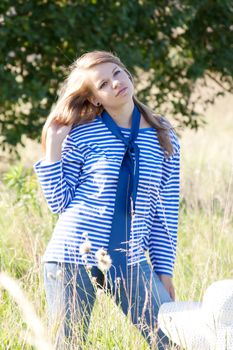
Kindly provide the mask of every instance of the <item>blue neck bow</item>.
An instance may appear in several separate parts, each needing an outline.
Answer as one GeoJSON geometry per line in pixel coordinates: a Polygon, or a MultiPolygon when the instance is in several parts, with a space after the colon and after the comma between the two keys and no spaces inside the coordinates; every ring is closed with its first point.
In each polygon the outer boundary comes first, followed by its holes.
{"type": "Polygon", "coordinates": [[[113,283],[117,277],[126,278],[127,274],[128,246],[130,236],[131,224],[131,218],[135,211],[135,207],[139,177],[139,148],[135,141],[138,134],[140,122],[140,112],[137,106],[135,104],[132,116],[132,123],[131,132],[129,138],[125,138],[120,129],[111,116],[104,110],[102,114],[102,120],[110,131],[125,144],[125,150],[120,169],[115,201],[115,205],[109,244],[109,251],[112,261],[112,266],[109,271],[111,280],[113,283]]]}

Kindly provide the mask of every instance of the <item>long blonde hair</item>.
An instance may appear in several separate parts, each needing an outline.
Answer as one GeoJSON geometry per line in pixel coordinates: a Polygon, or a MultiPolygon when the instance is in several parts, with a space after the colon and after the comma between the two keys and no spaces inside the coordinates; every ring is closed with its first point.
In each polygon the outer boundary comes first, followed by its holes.
{"type": "MultiPolygon", "coordinates": [[[[101,115],[104,106],[96,107],[89,100],[92,94],[85,78],[86,78],[85,70],[86,70],[102,63],[114,63],[123,69],[128,75],[133,83],[133,77],[118,57],[107,51],[91,51],[80,56],[70,67],[70,72],[63,84],[57,101],[54,107],[51,111],[42,130],[42,147],[45,152],[46,137],[48,128],[52,123],[56,123],[60,125],[68,125],[88,123],[94,119],[96,115],[101,115]]],[[[158,138],[161,147],[164,151],[166,156],[170,156],[173,152],[173,148],[171,140],[169,136],[169,130],[172,128],[169,122],[165,118],[155,114],[150,108],[142,103],[133,95],[133,100],[148,123],[157,130],[158,138]]]]}

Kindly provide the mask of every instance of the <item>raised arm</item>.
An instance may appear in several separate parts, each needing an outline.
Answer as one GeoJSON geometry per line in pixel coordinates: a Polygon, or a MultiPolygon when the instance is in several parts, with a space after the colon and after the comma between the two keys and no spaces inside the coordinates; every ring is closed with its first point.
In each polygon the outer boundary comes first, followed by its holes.
{"type": "Polygon", "coordinates": [[[46,157],[33,165],[49,207],[53,213],[61,213],[66,208],[73,198],[75,194],[75,190],[79,182],[79,176],[83,162],[83,157],[77,145],[69,134],[68,134],[71,128],[70,126],[64,126],[60,127],[54,126],[54,128],[48,129],[48,132],[46,140],[46,157]]]}

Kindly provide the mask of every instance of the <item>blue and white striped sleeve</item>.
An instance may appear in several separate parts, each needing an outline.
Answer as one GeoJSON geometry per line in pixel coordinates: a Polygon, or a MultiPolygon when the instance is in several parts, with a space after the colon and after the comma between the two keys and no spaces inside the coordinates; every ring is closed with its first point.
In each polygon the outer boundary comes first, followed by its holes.
{"type": "Polygon", "coordinates": [[[79,148],[70,135],[68,135],[64,141],[62,147],[62,155],[61,160],[51,163],[46,163],[43,159],[34,164],[34,169],[42,188],[45,197],[47,201],[49,207],[53,213],[61,213],[68,205],[72,200],[75,194],[75,190],[79,183],[79,176],[82,166],[84,158],[79,148]]]}
{"type": "Polygon", "coordinates": [[[174,149],[173,155],[163,161],[161,183],[159,188],[158,199],[155,216],[153,219],[152,227],[149,239],[149,255],[154,271],[158,274],[163,274],[172,276],[173,272],[176,255],[177,238],[179,207],[180,185],[180,147],[177,139],[174,133],[172,131],[172,141],[174,149]]]}

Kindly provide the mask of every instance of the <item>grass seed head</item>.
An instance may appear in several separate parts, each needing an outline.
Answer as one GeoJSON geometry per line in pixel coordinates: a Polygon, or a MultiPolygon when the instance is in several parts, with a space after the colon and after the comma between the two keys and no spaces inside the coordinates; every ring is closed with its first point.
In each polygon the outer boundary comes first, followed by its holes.
{"type": "Polygon", "coordinates": [[[98,261],[98,267],[102,272],[106,272],[107,271],[111,268],[112,262],[111,257],[110,259],[110,255],[106,254],[108,255],[101,256],[103,257],[98,261]]]}
{"type": "Polygon", "coordinates": [[[91,242],[88,240],[87,240],[81,244],[79,250],[80,254],[83,255],[89,253],[91,249],[91,242]]]}

